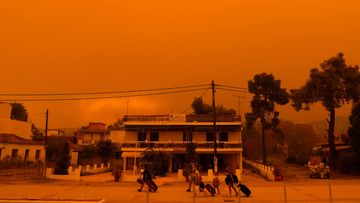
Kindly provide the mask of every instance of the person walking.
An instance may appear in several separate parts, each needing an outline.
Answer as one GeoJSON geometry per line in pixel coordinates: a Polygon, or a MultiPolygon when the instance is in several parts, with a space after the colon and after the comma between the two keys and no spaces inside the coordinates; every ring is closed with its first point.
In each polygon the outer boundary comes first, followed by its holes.
{"type": "MultiPolygon", "coordinates": [[[[235,176],[231,171],[230,169],[227,169],[227,174],[225,180],[227,187],[228,185],[229,190],[229,194],[231,197],[231,191],[233,188],[234,192],[235,190],[236,196],[238,196],[238,191],[237,191],[235,186],[234,185],[237,181],[234,180],[234,176],[235,176]]],[[[237,177],[236,178],[237,180],[237,177]]]]}
{"type": "Polygon", "coordinates": [[[219,196],[220,192],[219,187],[220,183],[218,171],[217,173],[216,171],[215,176],[213,179],[213,186],[216,192],[217,189],[218,193],[219,196]]]}
{"type": "MultiPolygon", "coordinates": [[[[201,176],[199,172],[194,165],[192,168],[192,173],[191,171],[190,177],[189,188],[185,191],[190,192],[191,192],[191,188],[194,184],[195,187],[200,185],[201,180],[201,176]]],[[[201,187],[200,190],[201,191],[202,191],[201,187]]]]}
{"type": "Polygon", "coordinates": [[[139,189],[138,188],[138,192],[141,192],[145,184],[149,185],[149,181],[153,180],[152,179],[152,177],[149,171],[145,168],[142,170],[140,171],[142,171],[138,180],[138,181],[140,184],[141,185],[139,189]]]}

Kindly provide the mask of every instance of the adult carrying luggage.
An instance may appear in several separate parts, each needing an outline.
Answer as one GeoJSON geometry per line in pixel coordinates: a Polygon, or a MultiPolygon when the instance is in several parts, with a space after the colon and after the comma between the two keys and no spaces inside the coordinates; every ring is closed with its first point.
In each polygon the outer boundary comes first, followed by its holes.
{"type": "Polygon", "coordinates": [[[239,183],[238,186],[241,192],[243,192],[248,198],[250,196],[251,192],[251,191],[245,184],[239,183]]]}

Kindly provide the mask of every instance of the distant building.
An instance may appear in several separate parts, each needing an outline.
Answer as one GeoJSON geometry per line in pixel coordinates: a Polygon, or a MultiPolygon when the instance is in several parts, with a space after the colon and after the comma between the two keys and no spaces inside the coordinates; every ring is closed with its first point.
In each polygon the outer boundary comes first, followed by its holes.
{"type": "Polygon", "coordinates": [[[11,112],[12,106],[8,103],[0,103],[0,133],[11,134],[27,139],[31,139],[32,137],[32,126],[30,122],[20,121],[11,119],[11,112]]]}
{"type": "Polygon", "coordinates": [[[92,122],[90,122],[88,126],[84,127],[83,127],[75,132],[75,135],[77,140],[77,144],[81,145],[85,145],[94,144],[99,143],[97,142],[108,140],[110,135],[110,130],[106,129],[106,124],[102,123],[92,122]]]}
{"type": "MultiPolygon", "coordinates": [[[[110,135],[112,141],[121,144],[122,148],[123,166],[123,170],[135,170],[140,164],[142,154],[148,147],[157,150],[162,150],[168,152],[170,156],[169,171],[175,171],[183,167],[183,163],[185,162],[186,146],[187,143],[194,143],[196,147],[196,152],[199,156],[200,165],[202,170],[212,169],[213,165],[214,143],[214,137],[212,116],[202,115],[183,115],[176,117],[169,115],[126,115],[123,119],[123,124],[122,128],[112,131],[110,135]]],[[[218,116],[216,124],[218,163],[219,171],[223,171],[227,167],[234,169],[242,169],[242,155],[241,120],[240,116],[218,116]]]]}
{"type": "Polygon", "coordinates": [[[0,136],[0,162],[8,158],[8,159],[13,160],[19,160],[23,161],[32,162],[44,161],[45,155],[44,147],[44,143],[42,142],[38,142],[23,138],[13,134],[9,134],[1,133],[0,136]]]}

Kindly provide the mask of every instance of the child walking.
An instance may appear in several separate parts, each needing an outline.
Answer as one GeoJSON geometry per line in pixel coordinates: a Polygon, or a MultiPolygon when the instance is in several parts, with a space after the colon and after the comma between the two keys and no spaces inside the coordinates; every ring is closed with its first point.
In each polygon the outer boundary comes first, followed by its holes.
{"type": "Polygon", "coordinates": [[[219,187],[220,184],[218,172],[217,173],[216,171],[215,176],[213,179],[213,186],[216,192],[217,189],[218,193],[219,196],[220,192],[219,187]]]}

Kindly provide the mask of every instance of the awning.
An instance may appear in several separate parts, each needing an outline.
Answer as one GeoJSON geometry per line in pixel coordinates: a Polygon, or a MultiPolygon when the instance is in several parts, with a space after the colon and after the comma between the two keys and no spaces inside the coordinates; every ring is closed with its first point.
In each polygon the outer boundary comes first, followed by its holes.
{"type": "Polygon", "coordinates": [[[131,158],[136,157],[141,157],[141,152],[122,152],[122,157],[129,157],[131,158]]]}

